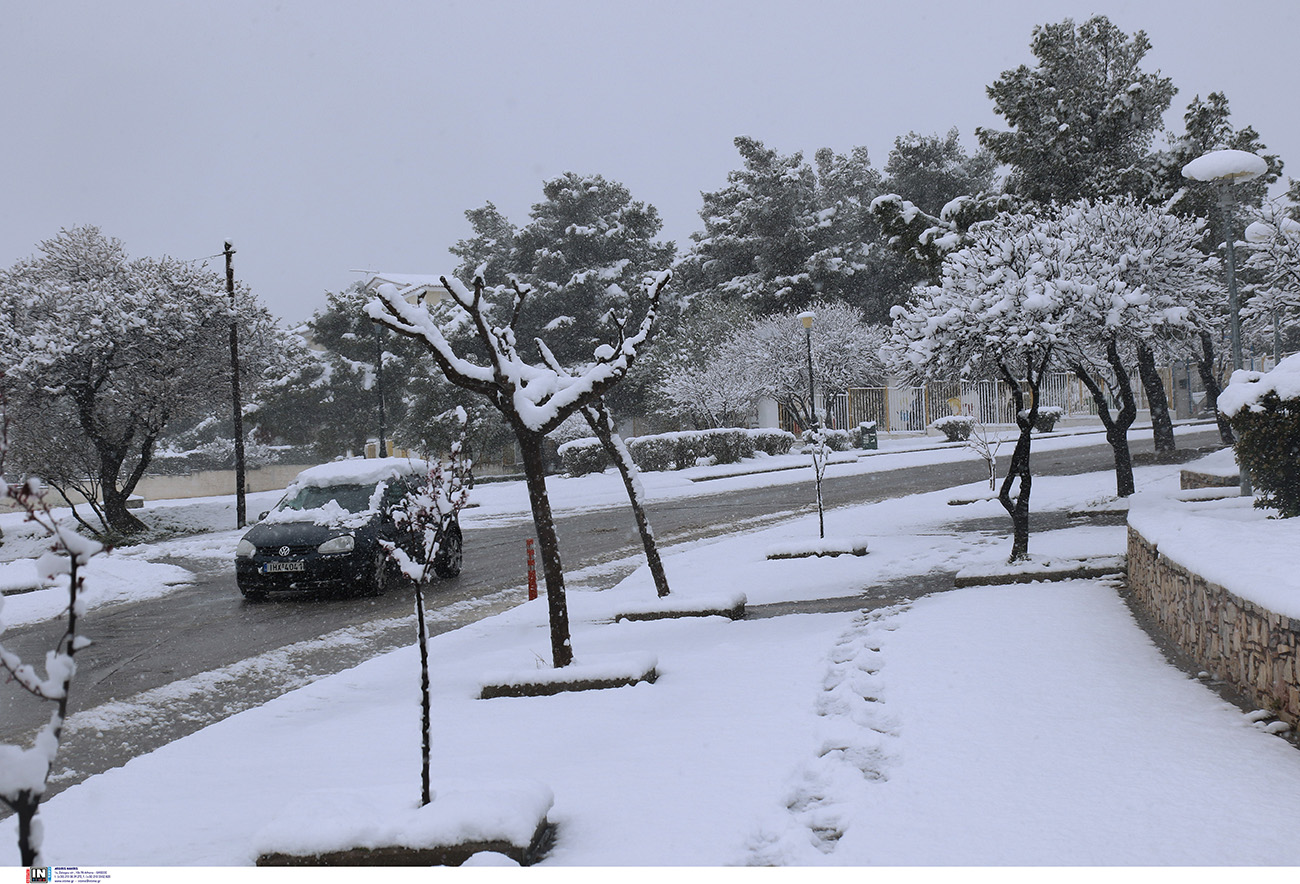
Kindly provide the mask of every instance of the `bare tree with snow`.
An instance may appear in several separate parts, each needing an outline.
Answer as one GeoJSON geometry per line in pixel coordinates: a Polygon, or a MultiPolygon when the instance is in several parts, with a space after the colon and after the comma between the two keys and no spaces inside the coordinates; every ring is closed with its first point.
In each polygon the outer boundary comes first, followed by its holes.
{"type": "MultiPolygon", "coordinates": [[[[56,578],[66,588],[68,600],[62,634],[46,656],[44,676],[5,645],[0,644],[0,667],[8,673],[10,680],[32,696],[55,704],[49,722],[40,730],[31,748],[0,743],[0,801],[16,815],[18,844],[22,865],[30,867],[42,865],[43,828],[38,813],[49,783],[50,774],[58,752],[68,714],[72,682],[76,672],[75,654],[90,643],[80,630],[84,607],[84,571],[92,557],[104,551],[105,547],[56,521],[50,511],[40,479],[30,478],[12,485],[0,479],[0,498],[14,501],[26,514],[28,520],[37,523],[50,537],[50,548],[37,562],[38,571],[44,576],[56,578]]],[[[7,417],[0,397],[0,478],[4,475],[7,447],[7,417]]],[[[0,615],[5,599],[0,595],[0,615]]],[[[0,633],[5,627],[0,619],[0,633]]]]}
{"type": "Polygon", "coordinates": [[[539,337],[536,343],[542,355],[540,363],[530,363],[521,356],[515,333],[531,290],[523,286],[517,287],[506,325],[491,324],[492,306],[484,297],[485,287],[481,274],[475,278],[472,290],[457,279],[441,278],[474,331],[474,340],[486,355],[486,366],[456,353],[426,306],[409,304],[393,284],[382,285],[367,309],[371,318],[422,343],[450,383],[489,399],[514,431],[521,453],[547,589],[553,664],[558,669],[571,663],[573,658],[560,552],[546,486],[543,447],[545,436],[570,416],[595,403],[626,375],[653,328],[661,292],[672,276],[666,270],[642,282],[649,308],[638,330],[628,336],[619,325],[615,343],[597,346],[592,364],[574,374],[555,370],[556,360],[539,337]]]}
{"type": "Polygon", "coordinates": [[[424,587],[435,573],[446,575],[459,571],[459,559],[449,562],[449,555],[460,556],[459,543],[444,547],[449,531],[458,531],[458,515],[467,503],[471,479],[472,463],[466,455],[465,440],[468,418],[464,408],[457,408],[455,412],[460,433],[450,448],[450,462],[446,467],[439,459],[427,465],[427,469],[414,488],[407,493],[394,514],[395,521],[410,528],[420,541],[420,559],[416,562],[396,542],[380,541],[384,548],[413,586],[421,673],[421,732],[422,736],[421,793],[420,807],[426,806],[434,800],[431,785],[431,718],[432,706],[427,623],[424,587]],[[452,553],[445,553],[446,548],[455,549],[452,553]]]}

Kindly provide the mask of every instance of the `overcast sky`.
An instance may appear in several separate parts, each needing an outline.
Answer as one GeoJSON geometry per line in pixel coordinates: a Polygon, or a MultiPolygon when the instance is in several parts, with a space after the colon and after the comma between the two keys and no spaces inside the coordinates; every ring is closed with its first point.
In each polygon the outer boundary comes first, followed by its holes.
{"type": "Polygon", "coordinates": [[[446,248],[471,233],[463,211],[492,201],[517,224],[524,224],[545,180],[567,171],[603,174],[660,209],[664,237],[684,246],[699,224],[700,192],[720,188],[739,161],[731,140],[747,134],[784,153],[866,145],[879,169],[898,135],[943,133],[955,125],[971,150],[976,126],[1002,127],[984,90],[1003,71],[1034,60],[1028,49],[1033,25],[1104,14],[1127,33],[1145,29],[1154,46],[1143,67],[1170,77],[1179,89],[1165,123],[1181,132],[1184,107],[1196,95],[1226,91],[1237,127],[1250,124],[1300,178],[1300,71],[1294,62],[1300,7],[1291,0],[1018,2],[827,0],[645,3],[538,0],[531,2],[326,2],[7,2],[0,67],[4,88],[0,162],[0,265],[8,266],[64,227],[92,224],[123,240],[130,254],[204,259],[234,241],[236,272],[277,314],[296,323],[324,305],[324,292],[341,290],[358,277],[352,269],[443,273],[455,266],[446,248]]]}

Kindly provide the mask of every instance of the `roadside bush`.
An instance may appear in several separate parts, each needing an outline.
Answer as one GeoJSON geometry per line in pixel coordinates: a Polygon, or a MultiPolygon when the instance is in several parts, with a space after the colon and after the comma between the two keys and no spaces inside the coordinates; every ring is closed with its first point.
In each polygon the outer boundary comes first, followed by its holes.
{"type": "Polygon", "coordinates": [[[638,437],[627,439],[626,444],[634,463],[639,470],[650,472],[674,469],[676,462],[676,441],[670,437],[674,434],[638,437]]]}
{"type": "Polygon", "coordinates": [[[747,430],[737,428],[708,429],[701,433],[705,456],[712,456],[717,464],[736,463],[745,458],[753,457],[755,450],[754,440],[747,430]]]}
{"type": "MultiPolygon", "coordinates": [[[[1045,406],[1040,408],[1034,425],[1034,429],[1041,433],[1047,433],[1053,431],[1055,424],[1064,416],[1064,408],[1053,406],[1045,406]]],[[[1019,413],[1021,417],[1027,416],[1027,410],[1019,413]]]]}
{"type": "Polygon", "coordinates": [[[599,439],[588,437],[565,442],[558,447],[558,453],[561,459],[565,472],[574,477],[602,471],[611,465],[609,459],[599,439]]]}
{"type": "Polygon", "coordinates": [[[1257,399],[1254,404],[1229,415],[1231,425],[1237,436],[1235,447],[1238,462],[1248,470],[1256,493],[1255,507],[1275,509],[1284,518],[1300,516],[1300,397],[1283,399],[1270,389],[1257,399]]]}
{"type": "Polygon", "coordinates": [[[976,420],[973,416],[961,415],[949,415],[935,420],[929,427],[945,434],[947,442],[954,442],[965,441],[969,439],[976,420]]]}
{"type": "Polygon", "coordinates": [[[777,429],[758,429],[747,431],[754,442],[756,450],[761,451],[769,455],[776,456],[788,454],[795,441],[794,435],[786,431],[777,429]]]}
{"type": "Polygon", "coordinates": [[[823,430],[827,445],[832,451],[840,452],[849,451],[854,447],[853,436],[850,430],[833,429],[823,430]]]}

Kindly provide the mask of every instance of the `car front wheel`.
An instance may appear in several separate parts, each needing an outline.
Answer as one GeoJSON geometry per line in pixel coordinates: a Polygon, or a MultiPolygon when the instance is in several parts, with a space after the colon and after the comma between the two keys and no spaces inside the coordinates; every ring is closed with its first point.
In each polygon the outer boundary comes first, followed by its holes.
{"type": "Polygon", "coordinates": [[[461,532],[458,527],[452,527],[444,535],[434,558],[433,569],[436,575],[441,578],[450,578],[458,576],[461,572],[463,560],[463,541],[461,532]]]}
{"type": "Polygon", "coordinates": [[[389,587],[391,566],[388,557],[382,549],[376,553],[371,573],[367,582],[363,584],[363,594],[370,596],[379,596],[384,594],[389,587]]]}

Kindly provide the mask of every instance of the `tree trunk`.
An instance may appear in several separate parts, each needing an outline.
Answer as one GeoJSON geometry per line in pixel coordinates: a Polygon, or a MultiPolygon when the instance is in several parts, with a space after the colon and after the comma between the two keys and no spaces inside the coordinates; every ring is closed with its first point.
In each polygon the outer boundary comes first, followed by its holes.
{"type": "Polygon", "coordinates": [[[417,639],[419,647],[421,670],[421,733],[422,739],[421,794],[420,807],[426,806],[432,802],[431,775],[431,702],[427,623],[422,584],[422,580],[416,580],[414,589],[417,620],[417,639]]]}
{"type": "Polygon", "coordinates": [[[1103,389],[1083,364],[1077,362],[1073,367],[1075,374],[1090,391],[1106,432],[1107,441],[1112,447],[1115,465],[1117,496],[1122,498],[1133,495],[1135,488],[1131,455],[1126,434],[1136,418],[1136,403],[1130,379],[1121,362],[1115,345],[1112,341],[1108,347],[1108,360],[1116,377],[1116,386],[1121,403],[1119,414],[1112,417],[1103,389]]]}
{"type": "Polygon", "coordinates": [[[1176,444],[1166,391],[1156,366],[1154,354],[1148,346],[1140,342],[1137,345],[1139,377],[1145,391],[1151,414],[1154,446],[1157,456],[1175,451],[1176,444]]]}
{"type": "Polygon", "coordinates": [[[1225,445],[1233,445],[1236,439],[1229,423],[1218,409],[1217,400],[1221,390],[1218,377],[1215,371],[1215,359],[1212,339],[1208,331],[1202,331],[1200,336],[1201,344],[1201,351],[1197,361],[1198,372],[1205,388],[1207,406],[1213,409],[1222,440],[1225,445]]]}
{"type": "Polygon", "coordinates": [[[1038,386],[1031,366],[1029,383],[1032,402],[1028,411],[1024,411],[1024,394],[1019,383],[1006,368],[1002,366],[1002,374],[1012,391],[1017,423],[1020,429],[1020,435],[1011,457],[1007,473],[999,494],[999,502],[1012,518],[1013,526],[1013,544],[1009,563],[1027,559],[1030,528],[1030,497],[1032,482],[1030,467],[1031,438],[1039,407],[1038,386]],[[1018,480],[1019,488],[1016,498],[1012,500],[1011,491],[1018,480]]]}
{"type": "Polygon", "coordinates": [[[583,414],[617,468],[625,486],[636,521],[658,597],[668,597],[670,589],[649,521],[642,504],[637,469],[621,439],[614,430],[608,411],[603,400],[598,400],[596,404],[583,409],[583,414]]]}
{"type": "Polygon", "coordinates": [[[130,491],[116,488],[116,469],[112,473],[104,472],[105,481],[101,485],[104,502],[104,517],[110,529],[124,535],[132,534],[144,530],[146,526],[130,512],[128,505],[130,491]]]}
{"type": "Polygon", "coordinates": [[[543,568],[546,587],[554,668],[561,668],[570,664],[573,657],[562,567],[557,536],[546,489],[543,447],[544,436],[516,426],[516,433],[520,448],[543,568]]]}

